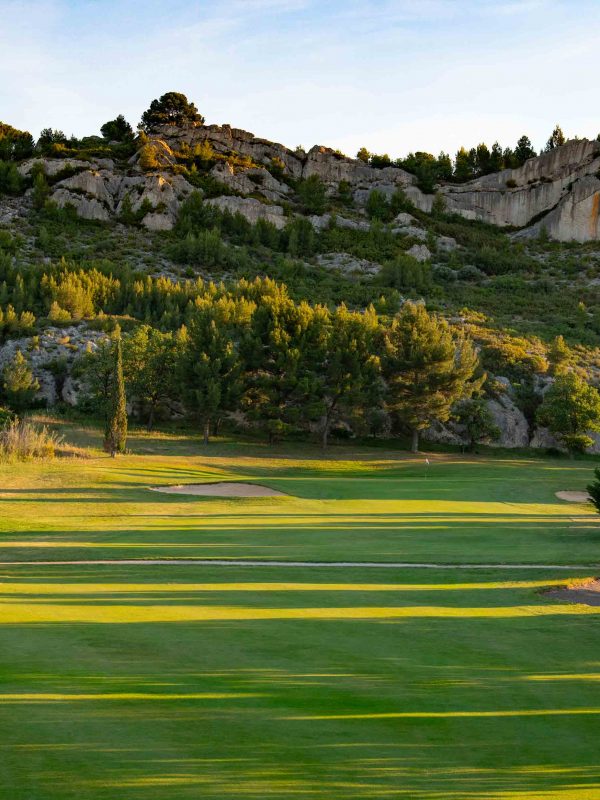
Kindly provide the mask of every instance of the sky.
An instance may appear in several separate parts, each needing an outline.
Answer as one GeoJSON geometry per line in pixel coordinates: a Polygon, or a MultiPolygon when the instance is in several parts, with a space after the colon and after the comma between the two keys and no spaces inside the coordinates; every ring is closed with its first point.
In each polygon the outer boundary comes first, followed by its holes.
{"type": "Polygon", "coordinates": [[[471,147],[482,141],[512,146],[526,132],[537,149],[542,147],[557,122],[568,136],[595,138],[600,131],[600,0],[197,0],[0,0],[0,120],[37,134],[49,126],[77,136],[96,134],[103,123],[121,113],[135,126],[152,99],[168,91],[181,91],[194,101],[208,123],[227,123],[292,147],[323,144],[354,156],[359,147],[397,157],[416,150],[455,152],[461,145],[471,147]]]}

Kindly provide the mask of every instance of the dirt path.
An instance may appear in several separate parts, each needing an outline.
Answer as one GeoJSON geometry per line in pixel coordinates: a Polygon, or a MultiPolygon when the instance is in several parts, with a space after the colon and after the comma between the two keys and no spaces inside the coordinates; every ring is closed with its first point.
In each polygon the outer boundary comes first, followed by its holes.
{"type": "Polygon", "coordinates": [[[216,567],[241,567],[254,568],[258,567],[285,568],[293,567],[312,568],[351,568],[416,569],[427,569],[474,570],[487,569],[510,570],[590,570],[599,568],[600,564],[569,564],[554,564],[462,563],[458,564],[395,562],[364,562],[340,561],[330,562],[308,561],[269,561],[230,559],[158,559],[109,559],[50,561],[0,561],[0,567],[13,566],[113,566],[150,566],[154,565],[216,567]]]}

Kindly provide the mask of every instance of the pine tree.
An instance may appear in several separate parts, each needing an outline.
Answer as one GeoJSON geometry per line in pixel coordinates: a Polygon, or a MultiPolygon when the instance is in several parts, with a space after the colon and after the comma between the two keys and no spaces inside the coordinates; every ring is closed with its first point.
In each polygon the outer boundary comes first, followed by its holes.
{"type": "Polygon", "coordinates": [[[580,376],[572,372],[559,375],[553,385],[546,393],[543,401],[537,412],[537,422],[546,427],[562,441],[571,454],[584,451],[593,444],[593,440],[589,435],[589,431],[600,431],[600,394],[597,389],[590,385],[580,376]]]}
{"type": "Polygon", "coordinates": [[[545,147],[545,151],[548,152],[556,148],[565,144],[566,138],[560,126],[556,125],[545,147]]]}
{"type": "Polygon", "coordinates": [[[234,410],[241,395],[241,362],[232,337],[232,332],[222,309],[214,306],[198,311],[192,319],[180,362],[181,381],[186,404],[202,424],[204,444],[208,444],[212,429],[226,412],[234,410]]]}
{"type": "Polygon", "coordinates": [[[476,379],[474,375],[478,362],[472,343],[467,340],[454,337],[448,323],[444,320],[429,314],[423,305],[407,302],[393,321],[385,335],[384,369],[388,387],[388,406],[412,433],[412,452],[418,452],[419,432],[428,427],[435,421],[444,422],[449,419],[453,406],[460,400],[470,397],[482,384],[484,378],[476,379]]]}
{"type": "Polygon", "coordinates": [[[17,411],[27,407],[31,404],[39,390],[40,386],[38,380],[34,377],[27,361],[20,350],[17,350],[13,358],[5,367],[3,371],[3,392],[9,406],[17,411]]]}
{"type": "Polygon", "coordinates": [[[108,410],[104,442],[104,448],[113,458],[118,453],[125,453],[127,434],[127,416],[125,387],[123,373],[122,350],[122,343],[120,335],[113,344],[113,361],[108,400],[108,410]]]}
{"type": "Polygon", "coordinates": [[[518,141],[514,153],[515,160],[518,166],[522,166],[527,160],[536,156],[537,155],[532,146],[530,139],[526,135],[522,135],[518,141]]]}

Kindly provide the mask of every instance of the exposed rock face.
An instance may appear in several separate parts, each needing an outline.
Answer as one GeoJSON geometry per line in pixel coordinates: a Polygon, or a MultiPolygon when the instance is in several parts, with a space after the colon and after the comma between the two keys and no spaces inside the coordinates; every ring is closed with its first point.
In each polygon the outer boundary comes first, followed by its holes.
{"type": "Polygon", "coordinates": [[[280,229],[284,227],[287,221],[282,207],[275,205],[267,205],[253,198],[245,198],[233,196],[222,196],[207,200],[206,203],[214,206],[222,210],[230,211],[232,214],[239,213],[247,219],[250,223],[255,224],[261,219],[268,221],[280,229]]]}
{"type": "MultiPolygon", "coordinates": [[[[343,217],[335,216],[335,225],[340,228],[344,228],[348,229],[366,231],[370,230],[370,222],[366,220],[360,220],[350,219],[343,217]]],[[[319,231],[327,229],[334,219],[332,215],[327,213],[322,215],[314,215],[307,217],[315,229],[319,231]]]]}
{"type": "Polygon", "coordinates": [[[487,406],[492,415],[494,424],[498,427],[500,434],[499,438],[492,444],[496,446],[510,448],[527,447],[529,443],[529,426],[523,413],[506,393],[495,399],[487,400],[487,406]]]}
{"type": "Polygon", "coordinates": [[[13,359],[18,349],[26,358],[33,374],[39,380],[40,388],[37,399],[44,401],[51,407],[61,398],[70,405],[76,405],[82,385],[81,381],[72,379],[69,374],[74,361],[88,349],[94,350],[100,341],[106,338],[106,334],[100,331],[91,330],[85,324],[78,326],[71,326],[64,328],[48,327],[36,339],[36,343],[29,337],[10,340],[0,347],[0,371],[13,359]],[[62,378],[50,366],[63,362],[62,378]]]}
{"type": "Polygon", "coordinates": [[[79,215],[86,218],[107,220],[112,216],[122,214],[125,198],[129,198],[131,211],[138,212],[145,203],[151,209],[142,221],[148,228],[164,230],[172,227],[177,214],[180,203],[193,191],[193,187],[180,175],[154,173],[141,176],[120,176],[106,170],[95,172],[90,170],[79,174],[58,183],[52,196],[53,200],[63,207],[69,203],[75,206],[79,215]]]}
{"type": "MultiPolygon", "coordinates": [[[[536,235],[543,226],[551,237],[562,241],[573,240],[582,242],[600,238],[599,216],[600,208],[600,181],[597,176],[600,169],[600,141],[577,140],[528,161],[520,168],[506,170],[459,185],[442,186],[439,190],[445,200],[447,211],[459,214],[468,219],[476,219],[502,227],[524,227],[541,217],[527,235],[536,235]]],[[[432,196],[422,195],[415,186],[407,193],[418,208],[427,211],[431,210],[432,196]]]]}
{"type": "Polygon", "coordinates": [[[327,253],[316,256],[318,262],[322,267],[337,269],[348,275],[357,274],[375,275],[380,271],[381,267],[379,264],[365,259],[361,259],[346,253],[327,253]]]}
{"type": "MultiPolygon", "coordinates": [[[[300,149],[295,151],[227,125],[187,125],[182,127],[164,126],[156,130],[142,150],[150,150],[158,167],[157,172],[141,174],[139,153],[129,161],[134,175],[119,174],[110,160],[31,159],[19,167],[22,174],[29,174],[36,163],[42,163],[47,174],[55,177],[65,170],[76,172],[54,185],[52,198],[60,205],[72,204],[82,217],[105,221],[118,214],[124,195],[129,193],[135,210],[146,198],[154,206],[143,223],[153,230],[165,230],[173,224],[179,204],[193,189],[182,177],[171,173],[178,151],[205,143],[222,156],[235,154],[247,157],[254,163],[246,168],[234,167],[224,160],[216,164],[210,174],[240,196],[257,196],[277,204],[291,196],[291,189],[280,177],[281,172],[296,180],[316,175],[324,182],[329,196],[338,191],[340,182],[346,182],[357,205],[365,205],[371,192],[377,190],[389,199],[399,189],[421,210],[431,212],[434,195],[420,192],[414,176],[395,166],[378,169],[325,147],[315,146],[307,153],[300,149]]],[[[576,140],[528,161],[521,167],[485,176],[463,184],[443,185],[437,188],[445,201],[447,211],[502,227],[524,228],[516,236],[536,236],[543,227],[552,239],[584,241],[600,239],[600,141],[576,140]]],[[[424,235],[416,220],[396,220],[396,232],[423,240],[424,235]]],[[[450,243],[439,246],[450,248],[450,243]]]]}
{"type": "Polygon", "coordinates": [[[422,244],[421,245],[415,244],[407,251],[407,255],[422,263],[431,259],[431,253],[427,246],[422,244]]]}

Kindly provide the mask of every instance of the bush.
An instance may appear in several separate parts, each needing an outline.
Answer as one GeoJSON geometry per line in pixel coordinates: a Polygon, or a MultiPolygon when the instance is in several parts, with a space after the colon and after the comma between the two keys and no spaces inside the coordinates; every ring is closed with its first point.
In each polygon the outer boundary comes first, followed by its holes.
{"type": "Polygon", "coordinates": [[[23,461],[35,458],[53,458],[59,445],[62,441],[62,437],[55,433],[50,431],[44,426],[39,428],[24,420],[13,419],[0,433],[0,460],[6,461],[15,460],[23,461]]]}
{"type": "Polygon", "coordinates": [[[591,498],[591,501],[595,507],[598,513],[600,513],[600,467],[596,467],[594,471],[595,478],[594,482],[587,486],[587,490],[591,498]]]}

